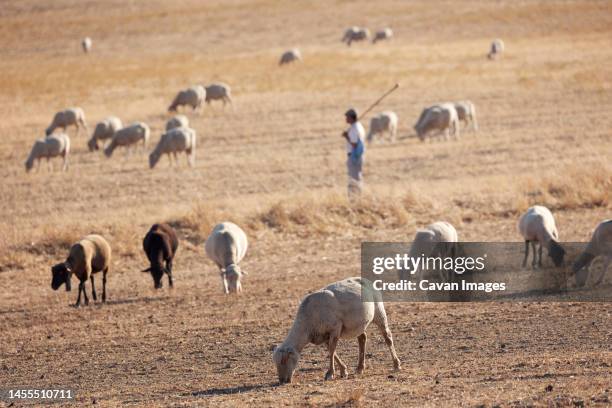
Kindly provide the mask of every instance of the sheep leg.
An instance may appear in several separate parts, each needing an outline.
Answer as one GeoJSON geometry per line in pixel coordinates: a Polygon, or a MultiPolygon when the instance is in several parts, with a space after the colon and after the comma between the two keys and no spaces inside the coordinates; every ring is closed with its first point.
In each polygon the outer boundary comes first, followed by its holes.
{"type": "Polygon", "coordinates": [[[541,268],[542,266],[542,256],[543,246],[541,242],[539,245],[539,252],[538,267],[541,268]]]}
{"type": "Polygon", "coordinates": [[[522,264],[522,268],[525,268],[526,266],[527,261],[529,252],[529,241],[527,240],[525,240],[525,253],[524,258],[522,264]]]}
{"type": "Polygon", "coordinates": [[[330,339],[328,344],[329,358],[330,367],[325,375],[325,380],[330,380],[334,379],[335,371],[335,351],[337,346],[338,338],[335,334],[331,334],[330,339]]]}
{"type": "Polygon", "coordinates": [[[168,278],[169,286],[171,288],[173,287],[172,272],[172,260],[170,260],[166,262],[166,266],[168,278]]]}
{"type": "Polygon", "coordinates": [[[102,298],[102,302],[106,302],[106,288],[107,276],[108,268],[106,268],[103,272],[103,289],[102,298]]]}
{"type": "Polygon", "coordinates": [[[178,168],[178,156],[176,151],[175,151],[173,152],[172,152],[174,159],[174,161],[178,168]]]}
{"type": "Polygon", "coordinates": [[[365,368],[365,354],[367,337],[366,333],[364,333],[357,337],[359,348],[359,357],[357,369],[357,374],[361,374],[364,372],[365,368]]]}
{"type": "Polygon", "coordinates": [[[49,157],[46,158],[47,168],[48,172],[52,172],[53,170],[52,165],[50,161],[49,157]]]}
{"type": "Polygon", "coordinates": [[[340,374],[341,378],[346,378],[348,374],[348,370],[346,364],[344,364],[344,363],[336,353],[335,356],[335,363],[339,365],[340,367],[340,374]]]}
{"type": "Polygon", "coordinates": [[[82,281],[81,283],[80,281],[80,286],[82,286],[82,290],[84,298],[84,302],[86,306],[87,305],[89,304],[89,299],[87,295],[85,287],[85,282],[87,281],[82,281]]]}
{"type": "Polygon", "coordinates": [[[384,338],[385,342],[388,347],[392,357],[394,368],[396,371],[401,369],[401,363],[397,355],[394,345],[391,332],[389,329],[387,320],[385,315],[378,318],[380,319],[375,320],[375,324],[378,326],[379,330],[384,338]]]}
{"type": "Polygon", "coordinates": [[[65,171],[67,170],[68,166],[68,156],[64,150],[63,157],[63,165],[62,170],[65,171]]]}
{"type": "Polygon", "coordinates": [[[75,307],[79,307],[80,305],[81,297],[82,283],[83,282],[79,283],[79,286],[77,300],[74,306],[75,307]]]}
{"type": "Polygon", "coordinates": [[[92,297],[94,301],[97,301],[97,295],[95,289],[94,278],[93,273],[90,277],[92,293],[92,297]]]}
{"type": "Polygon", "coordinates": [[[603,265],[601,274],[599,278],[595,283],[595,285],[598,285],[602,283],[607,273],[607,270],[609,266],[612,261],[612,256],[607,256],[605,259],[605,260],[603,265]]]}
{"type": "Polygon", "coordinates": [[[536,243],[537,242],[533,241],[531,242],[532,250],[532,254],[533,252],[532,259],[532,268],[535,269],[536,269],[537,258],[536,243]]]}

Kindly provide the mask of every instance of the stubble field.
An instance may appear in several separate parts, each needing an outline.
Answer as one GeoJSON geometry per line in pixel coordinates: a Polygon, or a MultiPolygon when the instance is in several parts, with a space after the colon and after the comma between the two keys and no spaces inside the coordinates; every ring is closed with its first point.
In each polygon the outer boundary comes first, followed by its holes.
{"type": "Polygon", "coordinates": [[[366,373],[356,377],[357,341],[340,342],[339,353],[350,366],[349,378],[325,382],[325,350],[311,346],[304,350],[295,383],[278,387],[271,352],[285,338],[302,296],[334,281],[359,274],[361,241],[409,241],[418,228],[440,219],[452,222],[463,241],[521,241],[515,227],[519,214],[532,204],[544,204],[554,211],[562,241],[588,241],[593,228],[612,213],[612,5],[605,1],[394,1],[366,2],[216,1],[5,1],[0,4],[0,199],[3,210],[0,225],[0,387],[75,388],[77,405],[118,406],[356,406],[535,406],[610,405],[612,400],[612,306],[608,303],[489,303],[467,304],[390,303],[386,306],[403,371],[395,373],[381,336],[370,330],[366,373]],[[148,168],[147,151],[117,152],[111,159],[87,151],[87,134],[70,131],[72,147],[68,172],[48,171],[43,161],[40,170],[26,175],[23,164],[35,139],[42,137],[54,113],[71,105],[84,108],[91,133],[97,121],[116,114],[126,123],[143,120],[152,128],[152,144],[156,143],[169,116],[165,110],[179,88],[221,80],[232,85],[233,107],[205,106],[201,114],[186,113],[198,135],[197,164],[189,169],[183,156],[173,168],[164,157],[153,171],[148,168]],[[364,199],[354,204],[345,199],[344,111],[351,105],[361,110],[397,81],[402,86],[376,109],[396,111],[400,120],[399,141],[372,145],[366,153],[364,199]],[[115,252],[106,303],[73,309],[76,293],[50,290],[50,266],[64,259],[71,244],[88,232],[107,236],[115,252]],[[203,244],[211,227],[224,219],[238,222],[248,233],[251,245],[242,266],[248,273],[241,296],[224,296],[216,267],[204,255],[203,244]],[[420,143],[411,129],[423,107],[436,101],[471,99],[477,107],[480,132],[464,132],[459,141],[420,143]],[[152,222],[168,221],[178,230],[181,241],[175,264],[175,288],[155,291],[140,244],[152,222]],[[339,38],[349,25],[392,26],[396,37],[388,43],[343,45],[339,38]],[[300,47],[304,63],[278,68],[279,55],[290,47],[300,47]],[[506,54],[495,62],[485,59],[490,41],[498,36],[506,41],[506,54]],[[79,45],[81,37],[92,36],[93,52],[84,56],[79,45]]]}

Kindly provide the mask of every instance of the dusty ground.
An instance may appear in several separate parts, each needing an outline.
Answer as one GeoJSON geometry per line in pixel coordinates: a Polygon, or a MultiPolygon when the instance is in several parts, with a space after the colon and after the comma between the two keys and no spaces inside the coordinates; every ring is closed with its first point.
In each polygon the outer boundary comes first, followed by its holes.
{"type": "MultiPolygon", "coordinates": [[[[371,330],[367,372],[363,376],[324,383],[325,352],[312,346],[304,350],[295,384],[277,387],[270,350],[283,339],[303,295],[338,279],[358,275],[361,240],[409,241],[416,228],[441,218],[454,223],[464,241],[517,241],[516,218],[529,205],[540,202],[554,210],[563,241],[585,241],[598,221],[611,217],[612,169],[612,5],[605,1],[445,1],[316,2],[232,1],[5,1],[0,5],[0,198],[3,210],[0,231],[0,388],[64,386],[76,389],[78,405],[118,406],[365,405],[451,406],[612,405],[612,305],[604,303],[441,304],[387,304],[403,372],[393,373],[384,342],[371,330]],[[199,136],[196,168],[170,167],[164,158],[153,172],[147,168],[146,154],[117,151],[111,160],[86,151],[86,136],[70,130],[73,149],[68,173],[46,171],[25,174],[23,164],[34,138],[41,137],[54,112],[74,104],[84,108],[91,132],[97,121],[110,114],[150,124],[156,143],[168,116],[164,111],[179,88],[220,80],[232,85],[234,109],[208,105],[201,115],[188,114],[199,136]],[[400,118],[400,141],[373,145],[367,152],[365,175],[368,191],[362,204],[349,205],[343,197],[345,180],[342,132],[344,110],[352,105],[362,109],[396,81],[402,86],[378,108],[395,110],[400,118]],[[49,266],[63,259],[71,242],[92,231],[109,238],[115,254],[107,304],[71,309],[77,292],[51,291],[49,266]],[[242,296],[224,297],[216,270],[203,254],[203,241],[213,224],[226,218],[242,224],[252,243],[243,266],[249,273],[242,296]],[[469,98],[477,105],[481,132],[465,132],[460,141],[421,143],[408,136],[422,107],[433,102],[469,98]],[[176,261],[175,290],[153,291],[151,277],[138,271],[146,265],[140,242],[151,222],[168,221],[177,227],[182,241],[176,261]],[[397,37],[390,43],[341,45],[342,30],[352,24],[393,28],[397,37]],[[299,46],[305,62],[280,69],[277,63],[282,50],[299,46]],[[484,57],[494,37],[504,38],[507,55],[493,63],[484,57]],[[93,38],[93,52],[85,57],[79,47],[85,34],[93,38]]],[[[357,342],[343,342],[339,351],[346,361],[356,365],[357,342]]]]}

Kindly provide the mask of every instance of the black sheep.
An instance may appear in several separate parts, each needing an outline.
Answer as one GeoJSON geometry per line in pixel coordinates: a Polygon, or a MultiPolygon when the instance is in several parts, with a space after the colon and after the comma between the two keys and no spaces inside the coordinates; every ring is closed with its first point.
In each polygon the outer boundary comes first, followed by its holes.
{"type": "Polygon", "coordinates": [[[150,262],[150,267],[142,271],[145,272],[150,272],[154,280],[155,289],[162,288],[162,279],[164,272],[168,275],[169,286],[173,288],[172,273],[172,269],[173,259],[176,253],[178,246],[178,239],[176,233],[172,227],[167,224],[163,223],[153,225],[146,235],[143,241],[143,248],[150,262]]]}

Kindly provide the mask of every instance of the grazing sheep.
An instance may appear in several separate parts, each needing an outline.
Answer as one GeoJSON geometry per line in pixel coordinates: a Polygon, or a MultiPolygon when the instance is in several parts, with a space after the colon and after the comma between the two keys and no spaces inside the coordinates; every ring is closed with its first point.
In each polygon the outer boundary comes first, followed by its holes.
{"type": "Polygon", "coordinates": [[[205,249],[208,257],[216,263],[220,270],[225,294],[241,292],[242,288],[240,280],[243,275],[248,275],[238,265],[245,255],[248,247],[247,236],[241,228],[230,222],[224,222],[215,226],[205,244],[205,249]]]}
{"type": "Polygon", "coordinates": [[[169,287],[173,287],[172,273],[173,259],[176,253],[178,246],[178,239],[175,230],[168,224],[163,223],[159,224],[154,224],[147,233],[143,241],[143,247],[151,266],[142,272],[150,272],[153,278],[155,288],[158,289],[162,287],[162,278],[164,273],[168,274],[169,287]]]}
{"type": "MultiPolygon", "coordinates": [[[[423,229],[416,232],[414,239],[409,251],[409,258],[417,258],[422,256],[427,257],[455,257],[456,245],[458,241],[458,235],[454,226],[447,222],[443,221],[439,221],[431,224],[423,229]]],[[[408,279],[407,271],[402,270],[400,273],[400,279],[408,279]]],[[[445,275],[443,271],[439,271],[443,281],[449,281],[449,277],[445,275]]],[[[416,270],[413,274],[422,273],[425,271],[416,270]]]]}
{"type": "Polygon", "coordinates": [[[548,250],[549,255],[553,261],[554,265],[558,267],[562,264],[565,253],[565,251],[558,242],[559,237],[554,218],[549,209],[543,206],[536,205],[528,209],[520,218],[518,224],[518,228],[519,232],[525,240],[525,255],[522,264],[523,269],[526,265],[529,252],[529,243],[532,243],[533,256],[532,267],[536,269],[536,243],[539,244],[539,257],[538,266],[542,267],[542,247],[545,246],[548,250]]]}
{"type": "Polygon", "coordinates": [[[112,138],[115,133],[119,130],[123,128],[122,122],[119,118],[114,116],[110,116],[97,124],[93,133],[88,143],[89,151],[99,150],[98,141],[101,140],[106,140],[112,138]]]}
{"type": "Polygon", "coordinates": [[[129,146],[134,145],[141,140],[143,141],[143,147],[146,148],[150,135],[150,129],[145,123],[137,122],[121,129],[114,134],[111,141],[105,149],[104,153],[107,157],[111,157],[115,149],[120,146],[129,146]]]}
{"type": "Polygon", "coordinates": [[[222,83],[214,83],[205,87],[206,91],[206,95],[205,100],[208,105],[213,100],[219,100],[223,101],[223,107],[229,102],[232,106],[231,90],[230,86],[226,84],[222,83]]]}
{"type": "Polygon", "coordinates": [[[582,254],[577,259],[571,268],[576,275],[582,268],[586,267],[586,273],[581,276],[576,276],[577,286],[584,286],[588,277],[589,271],[589,266],[596,257],[601,256],[604,258],[604,263],[601,276],[596,280],[595,284],[600,284],[603,280],[606,274],[609,265],[612,261],[612,220],[604,220],[598,225],[593,233],[590,241],[582,254]]]}
{"type": "Polygon", "coordinates": [[[346,43],[350,47],[352,42],[356,42],[366,40],[370,38],[370,32],[367,28],[363,28],[355,26],[349,28],[345,31],[344,35],[341,41],[346,43]]]}
{"type": "Polygon", "coordinates": [[[48,163],[50,158],[61,156],[63,159],[63,171],[66,171],[68,167],[68,157],[70,150],[70,138],[64,133],[49,135],[45,138],[36,140],[25,163],[26,172],[29,172],[33,167],[35,159],[39,162],[37,168],[40,168],[40,161],[42,158],[46,158],[48,163]]]}
{"type": "Polygon", "coordinates": [[[73,245],[65,262],[57,264],[52,267],[52,281],[51,285],[53,290],[57,290],[61,285],[65,283],[67,292],[71,290],[70,280],[73,273],[79,280],[79,291],[75,307],[80,306],[81,292],[84,296],[85,304],[90,303],[85,290],[85,282],[90,278],[93,300],[97,301],[93,274],[101,271],[103,274],[103,286],[102,301],[106,302],[106,289],[107,273],[109,272],[111,264],[111,248],[107,241],[100,235],[88,235],[73,245]]]}
{"type": "Polygon", "coordinates": [[[464,101],[459,101],[454,103],[455,108],[457,112],[458,120],[465,122],[465,130],[471,124],[473,129],[478,132],[478,126],[476,118],[476,113],[474,104],[468,100],[464,101]]]}
{"type": "Polygon", "coordinates": [[[85,119],[85,115],[83,109],[77,107],[73,107],[56,113],[51,124],[46,130],[46,136],[50,135],[55,129],[60,128],[65,131],[68,126],[75,126],[77,130],[77,135],[79,134],[81,125],[87,130],[87,125],[85,119]]]}
{"type": "Polygon", "coordinates": [[[370,126],[367,138],[368,143],[372,142],[374,135],[378,134],[382,134],[384,132],[388,132],[391,143],[395,141],[398,123],[398,117],[394,112],[390,111],[385,111],[373,117],[370,122],[370,126]]]}
{"type": "Polygon", "coordinates": [[[178,163],[177,154],[179,152],[185,152],[187,156],[189,165],[192,166],[195,164],[196,132],[192,129],[184,127],[178,127],[170,130],[163,134],[160,140],[152,153],[150,154],[149,159],[150,168],[154,168],[162,154],[168,154],[171,163],[170,154],[173,154],[176,162],[178,163]]]}
{"type": "Polygon", "coordinates": [[[495,39],[491,44],[489,53],[487,55],[488,58],[491,59],[497,58],[497,56],[501,56],[501,54],[503,54],[505,48],[504,43],[501,39],[495,39]]]}
{"type": "Polygon", "coordinates": [[[82,47],[84,53],[89,53],[92,47],[92,41],[90,37],[85,37],[82,41],[81,43],[82,47]]]}
{"type": "Polygon", "coordinates": [[[189,122],[188,118],[184,115],[176,115],[167,121],[165,130],[168,131],[175,128],[182,127],[188,128],[189,126],[189,122]]]}
{"type": "Polygon", "coordinates": [[[414,128],[420,140],[424,141],[427,134],[434,130],[438,130],[438,137],[442,137],[444,135],[447,141],[451,133],[457,140],[459,137],[459,125],[457,112],[453,104],[447,103],[430,106],[423,111],[414,128]]]}
{"type": "Polygon", "coordinates": [[[385,28],[376,32],[372,42],[374,44],[378,41],[387,40],[392,38],[393,36],[393,31],[389,28],[385,28]]]}
{"type": "Polygon", "coordinates": [[[302,59],[301,53],[298,49],[294,48],[283,53],[279,62],[279,65],[282,65],[297,61],[301,61],[302,59]]]}
{"type": "Polygon", "coordinates": [[[191,106],[194,112],[202,106],[202,102],[206,99],[207,95],[206,94],[207,92],[205,88],[200,85],[196,85],[187,89],[179,91],[171,104],[168,108],[168,112],[176,112],[179,106],[191,106]]]}
{"type": "Polygon", "coordinates": [[[278,377],[281,384],[291,382],[300,357],[300,353],[307,344],[312,343],[316,345],[325,344],[329,352],[329,368],[325,376],[326,381],[335,377],[335,363],[339,364],[341,377],[347,377],[347,367],[336,354],[336,346],[340,338],[357,338],[359,346],[359,359],[357,369],[358,374],[364,373],[365,367],[366,329],[373,321],[383,336],[391,354],[395,370],[401,370],[401,363],[396,353],[384,306],[379,292],[375,292],[370,281],[356,276],[332,284],[305,297],[300,305],[292,327],[283,343],[273,351],[273,360],[277,368],[278,377]]]}

